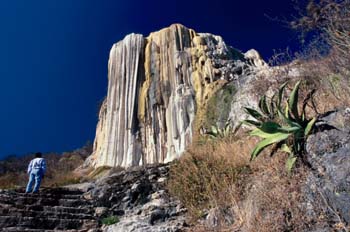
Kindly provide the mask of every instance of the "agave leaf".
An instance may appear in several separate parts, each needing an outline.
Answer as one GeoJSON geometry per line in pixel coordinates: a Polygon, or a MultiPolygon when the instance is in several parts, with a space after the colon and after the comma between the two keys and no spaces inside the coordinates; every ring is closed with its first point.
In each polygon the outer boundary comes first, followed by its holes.
{"type": "Polygon", "coordinates": [[[276,133],[281,126],[278,123],[270,121],[268,122],[266,122],[262,123],[261,127],[258,128],[265,132],[268,133],[276,133]]]}
{"type": "Polygon", "coordinates": [[[252,125],[258,127],[262,126],[261,125],[261,122],[256,121],[252,120],[243,120],[242,122],[243,124],[252,125]]]}
{"type": "Polygon", "coordinates": [[[284,90],[288,82],[286,82],[280,86],[278,93],[277,105],[277,109],[280,109],[280,107],[282,100],[284,90]]]}
{"type": "Polygon", "coordinates": [[[297,127],[302,128],[301,125],[286,117],[285,116],[279,109],[278,112],[277,110],[279,116],[282,120],[283,121],[292,127],[297,127]]]}
{"type": "Polygon", "coordinates": [[[270,119],[273,119],[275,115],[275,114],[276,110],[275,112],[276,106],[277,108],[275,97],[276,99],[277,94],[275,92],[274,95],[271,97],[270,102],[270,119]]]}
{"type": "Polygon", "coordinates": [[[284,143],[281,147],[281,150],[290,154],[292,153],[292,152],[288,145],[284,143]]]}
{"type": "Polygon", "coordinates": [[[271,120],[272,118],[272,121],[275,117],[275,113],[276,111],[275,110],[276,106],[274,102],[271,102],[270,105],[270,115],[269,116],[271,120]]]}
{"type": "Polygon", "coordinates": [[[217,133],[213,133],[212,131],[209,131],[205,133],[211,137],[217,137],[217,133]]]}
{"type": "Polygon", "coordinates": [[[212,139],[217,139],[217,136],[215,135],[209,134],[209,137],[212,139]]]}
{"type": "Polygon", "coordinates": [[[312,100],[314,95],[316,91],[316,89],[312,89],[307,95],[303,102],[302,109],[302,113],[305,114],[307,103],[311,100],[312,100]]]}
{"type": "Polygon", "coordinates": [[[297,131],[303,129],[300,127],[295,126],[292,126],[288,127],[282,127],[278,129],[279,132],[288,133],[293,133],[297,131]]]}
{"type": "Polygon", "coordinates": [[[289,119],[290,118],[289,115],[289,107],[287,103],[285,109],[284,113],[285,117],[289,119]]]}
{"type": "Polygon", "coordinates": [[[296,120],[299,120],[298,105],[298,94],[299,86],[301,82],[302,81],[298,81],[295,85],[292,91],[288,100],[288,104],[291,111],[296,120]]]}
{"type": "Polygon", "coordinates": [[[287,159],[286,162],[286,168],[289,173],[290,173],[293,168],[295,163],[297,159],[297,157],[291,154],[290,154],[287,159]]]}
{"type": "Polygon", "coordinates": [[[261,97],[259,103],[259,107],[262,112],[267,115],[270,115],[270,110],[267,104],[266,100],[266,96],[265,95],[261,97]]]}
{"type": "Polygon", "coordinates": [[[229,125],[227,127],[226,125],[224,132],[226,137],[227,136],[228,136],[231,130],[231,126],[229,125]]]}
{"type": "Polygon", "coordinates": [[[213,126],[211,126],[211,132],[216,135],[218,134],[218,131],[217,127],[213,126]]]}
{"type": "Polygon", "coordinates": [[[223,131],[222,129],[218,128],[218,135],[219,137],[223,137],[224,136],[223,131]]]}
{"type": "Polygon", "coordinates": [[[260,121],[264,118],[263,117],[262,114],[257,111],[254,109],[247,107],[245,107],[246,112],[251,116],[260,121]]]}
{"type": "Polygon", "coordinates": [[[260,141],[254,149],[251,154],[251,160],[252,160],[256,157],[257,157],[260,152],[264,150],[263,149],[270,145],[274,143],[277,143],[281,141],[286,140],[289,136],[289,134],[281,133],[276,133],[275,135],[264,139],[265,140],[260,141]]]}
{"type": "Polygon", "coordinates": [[[264,131],[259,128],[257,128],[255,129],[250,132],[250,136],[257,136],[263,138],[269,138],[280,135],[281,134],[288,134],[290,133],[280,132],[269,133],[264,131]]]}
{"type": "Polygon", "coordinates": [[[313,127],[316,121],[316,117],[314,117],[307,125],[304,132],[304,136],[307,137],[311,131],[311,130],[313,127]]]}
{"type": "Polygon", "coordinates": [[[294,137],[299,144],[300,139],[301,140],[304,140],[305,138],[305,129],[304,131],[302,127],[301,130],[295,131],[294,133],[294,137]]]}

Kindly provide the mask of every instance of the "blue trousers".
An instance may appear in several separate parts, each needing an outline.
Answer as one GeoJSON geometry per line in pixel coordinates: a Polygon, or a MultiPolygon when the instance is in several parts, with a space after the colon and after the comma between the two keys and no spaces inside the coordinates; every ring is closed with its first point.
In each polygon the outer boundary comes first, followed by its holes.
{"type": "Polygon", "coordinates": [[[40,169],[33,169],[29,175],[29,181],[27,185],[26,192],[27,193],[33,192],[34,193],[38,192],[41,182],[43,175],[42,170],[40,169]],[[33,187],[33,183],[34,185],[34,190],[33,187]]]}

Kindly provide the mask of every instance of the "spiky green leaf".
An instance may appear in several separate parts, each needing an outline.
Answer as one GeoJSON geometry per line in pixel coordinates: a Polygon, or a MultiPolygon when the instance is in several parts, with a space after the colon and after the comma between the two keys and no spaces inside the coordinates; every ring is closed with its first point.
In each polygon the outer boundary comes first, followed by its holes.
{"type": "Polygon", "coordinates": [[[210,136],[208,137],[215,137],[215,138],[219,135],[216,133],[211,132],[213,131],[209,131],[205,133],[208,135],[210,136]]]}
{"type": "Polygon", "coordinates": [[[256,121],[252,120],[243,120],[242,123],[248,125],[257,126],[255,127],[260,127],[261,126],[261,122],[256,121]]]}
{"type": "Polygon", "coordinates": [[[261,97],[259,101],[259,107],[262,112],[267,115],[270,115],[270,110],[267,104],[266,100],[266,96],[265,95],[261,97]]]}
{"type": "Polygon", "coordinates": [[[281,133],[276,133],[275,135],[264,139],[265,140],[260,141],[254,149],[251,154],[251,160],[252,160],[260,154],[263,150],[264,149],[268,146],[272,144],[277,143],[281,141],[285,140],[288,138],[289,134],[281,133]]]}
{"type": "Polygon", "coordinates": [[[287,159],[286,162],[286,168],[289,173],[290,173],[293,168],[295,163],[297,159],[297,157],[291,154],[290,154],[287,159]]]}
{"type": "Polygon", "coordinates": [[[250,132],[250,136],[257,136],[261,138],[268,138],[276,136],[282,134],[288,134],[290,133],[280,132],[270,133],[263,131],[259,128],[257,128],[255,129],[250,132]]]}
{"type": "Polygon", "coordinates": [[[298,92],[301,81],[298,81],[295,85],[292,91],[288,100],[288,102],[289,108],[296,120],[299,120],[298,105],[298,92]]]}
{"type": "Polygon", "coordinates": [[[225,127],[224,132],[225,136],[228,136],[230,133],[232,129],[230,125],[229,125],[225,127]]]}
{"type": "Polygon", "coordinates": [[[316,121],[316,117],[314,117],[307,125],[304,132],[304,136],[307,137],[311,131],[316,121]]]}
{"type": "Polygon", "coordinates": [[[288,104],[286,104],[284,114],[287,119],[290,119],[289,115],[290,117],[289,112],[289,108],[288,104]]]}
{"type": "Polygon", "coordinates": [[[278,129],[282,127],[278,124],[278,123],[270,121],[268,122],[261,123],[263,124],[258,128],[264,132],[269,133],[274,133],[278,132],[278,129]]]}
{"type": "Polygon", "coordinates": [[[294,121],[293,120],[286,117],[285,116],[279,109],[278,112],[277,110],[279,116],[282,121],[292,127],[297,127],[302,128],[302,126],[298,123],[294,121]]]}
{"type": "Polygon", "coordinates": [[[245,107],[245,111],[251,116],[259,121],[262,121],[263,119],[263,115],[261,113],[254,109],[247,107],[245,107]]]}
{"type": "Polygon", "coordinates": [[[211,126],[211,131],[212,133],[217,135],[218,134],[218,130],[217,127],[213,126],[211,126]]]}
{"type": "Polygon", "coordinates": [[[282,127],[278,129],[279,132],[288,133],[293,133],[297,131],[303,129],[300,127],[294,126],[291,126],[287,127],[282,127]]]}
{"type": "Polygon", "coordinates": [[[281,150],[287,153],[291,154],[292,152],[288,145],[284,143],[281,147],[281,150]]]}
{"type": "Polygon", "coordinates": [[[277,109],[281,110],[280,109],[280,107],[282,100],[284,90],[288,82],[286,82],[280,86],[278,93],[277,105],[277,109]]]}

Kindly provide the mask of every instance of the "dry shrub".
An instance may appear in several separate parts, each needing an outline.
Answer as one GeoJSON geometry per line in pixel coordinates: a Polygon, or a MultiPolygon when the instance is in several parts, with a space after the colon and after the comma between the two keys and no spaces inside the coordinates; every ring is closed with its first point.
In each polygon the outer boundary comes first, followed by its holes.
{"type": "Polygon", "coordinates": [[[316,54],[316,58],[323,57],[328,54],[330,54],[333,60],[334,67],[330,67],[337,73],[345,74],[349,77],[350,48],[350,0],[325,0],[319,1],[309,0],[307,5],[299,7],[300,17],[295,18],[290,24],[291,28],[301,31],[302,38],[309,33],[313,35],[314,39],[312,39],[304,54],[308,57],[313,58],[316,54]]]}
{"type": "Polygon", "coordinates": [[[0,176],[0,189],[14,189],[20,186],[25,186],[28,180],[28,177],[25,172],[21,173],[7,173],[0,176]]]}
{"type": "Polygon", "coordinates": [[[43,186],[48,187],[59,187],[67,185],[76,184],[81,182],[82,178],[83,177],[75,175],[72,171],[71,171],[66,173],[62,173],[59,175],[57,175],[53,178],[48,179],[43,181],[43,186]]]}
{"type": "MultiPolygon", "coordinates": [[[[230,210],[238,199],[236,198],[241,196],[239,187],[244,186],[245,178],[250,172],[249,163],[249,155],[248,150],[252,149],[255,144],[247,144],[246,141],[240,140],[233,142],[232,139],[224,139],[218,141],[194,142],[192,147],[177,161],[171,166],[170,177],[168,183],[168,188],[171,194],[179,198],[188,210],[192,219],[197,219],[203,216],[207,213],[207,209],[211,209],[230,210]]],[[[220,211],[217,216],[220,218],[220,211]]]]}
{"type": "Polygon", "coordinates": [[[305,179],[305,167],[300,165],[293,171],[293,174],[288,174],[284,166],[287,155],[278,152],[270,158],[266,153],[251,163],[252,174],[249,183],[246,187],[245,198],[241,205],[241,214],[243,219],[242,228],[243,231],[257,231],[258,227],[260,232],[284,231],[302,231],[304,222],[305,211],[301,208],[303,183],[305,179]]]}

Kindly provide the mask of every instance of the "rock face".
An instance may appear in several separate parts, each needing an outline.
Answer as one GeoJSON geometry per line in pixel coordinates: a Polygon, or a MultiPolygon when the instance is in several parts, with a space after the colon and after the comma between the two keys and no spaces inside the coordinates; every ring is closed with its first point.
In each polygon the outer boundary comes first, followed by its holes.
{"type": "Polygon", "coordinates": [[[96,207],[108,209],[105,215],[117,215],[120,221],[114,225],[103,227],[103,231],[109,232],[126,232],[130,231],[139,232],[160,232],[167,231],[171,232],[180,231],[186,226],[185,219],[185,214],[186,210],[182,207],[179,201],[170,197],[165,188],[165,184],[168,177],[169,165],[153,165],[146,167],[134,167],[99,180],[93,186],[85,195],[86,198],[94,200],[96,207]]]}
{"type": "MultiPolygon", "coordinates": [[[[314,212],[320,208],[330,219],[331,224],[336,224],[344,226],[350,224],[350,136],[350,109],[335,111],[322,119],[328,128],[323,131],[310,136],[307,142],[308,159],[314,171],[310,173],[305,193],[308,199],[307,206],[311,217],[317,217],[314,212]]],[[[316,225],[315,231],[333,231],[334,228],[325,228],[325,225],[316,225]]]]}
{"type": "Polygon", "coordinates": [[[201,125],[208,100],[216,91],[228,83],[238,78],[248,70],[256,66],[261,67],[266,65],[254,50],[245,55],[225,45],[221,37],[210,34],[200,34],[177,23],[167,28],[151,34],[145,39],[142,35],[130,34],[112,47],[109,60],[108,94],[101,107],[94,145],[94,151],[88,162],[94,166],[120,166],[125,167],[151,163],[162,163],[170,161],[180,156],[191,141],[193,134],[201,125]]]}

